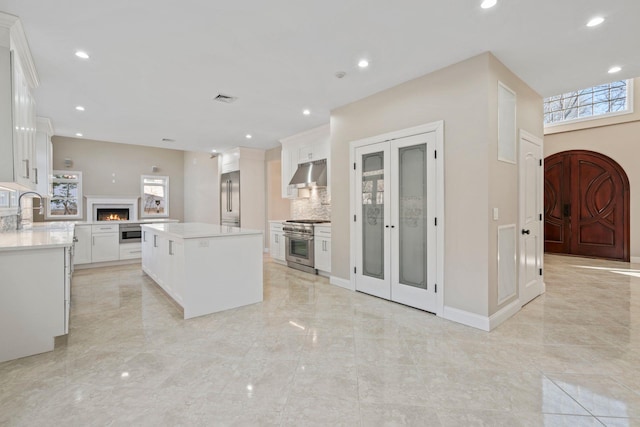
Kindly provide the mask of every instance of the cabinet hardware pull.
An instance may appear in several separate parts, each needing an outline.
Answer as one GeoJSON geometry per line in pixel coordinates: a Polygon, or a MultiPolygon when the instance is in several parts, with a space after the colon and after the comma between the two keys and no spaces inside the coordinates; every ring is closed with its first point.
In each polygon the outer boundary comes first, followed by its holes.
{"type": "Polygon", "coordinates": [[[172,250],[173,246],[173,241],[171,240],[169,240],[169,255],[174,255],[172,250]]]}
{"type": "Polygon", "coordinates": [[[154,235],[153,238],[153,247],[157,247],[157,235],[154,235]]]}

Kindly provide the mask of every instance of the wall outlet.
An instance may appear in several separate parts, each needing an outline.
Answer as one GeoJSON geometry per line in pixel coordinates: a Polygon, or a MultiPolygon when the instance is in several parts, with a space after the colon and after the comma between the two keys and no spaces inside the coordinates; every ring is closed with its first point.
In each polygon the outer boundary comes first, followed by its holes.
{"type": "Polygon", "coordinates": [[[499,219],[499,209],[497,208],[493,208],[493,220],[496,221],[499,219]]]}

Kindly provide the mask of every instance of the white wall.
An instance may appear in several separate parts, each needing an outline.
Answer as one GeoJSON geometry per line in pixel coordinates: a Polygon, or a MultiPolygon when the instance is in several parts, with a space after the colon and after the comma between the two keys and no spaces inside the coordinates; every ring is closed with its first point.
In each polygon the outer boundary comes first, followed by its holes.
{"type": "Polygon", "coordinates": [[[184,222],[195,222],[220,224],[219,174],[218,176],[218,158],[212,159],[208,153],[190,152],[184,152],[184,222]]]}

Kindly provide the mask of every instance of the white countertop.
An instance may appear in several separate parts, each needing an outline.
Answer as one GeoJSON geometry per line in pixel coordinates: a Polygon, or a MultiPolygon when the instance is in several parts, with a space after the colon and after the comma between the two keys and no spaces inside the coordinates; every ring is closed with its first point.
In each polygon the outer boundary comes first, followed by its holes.
{"type": "Polygon", "coordinates": [[[3,232],[0,233],[0,251],[24,250],[35,249],[44,249],[62,247],[69,247],[73,245],[74,227],[74,222],[45,222],[26,225],[24,229],[15,231],[3,232]]]}
{"type": "Polygon", "coordinates": [[[257,230],[218,225],[214,224],[198,223],[163,223],[159,224],[142,224],[143,229],[159,231],[177,238],[186,239],[221,237],[228,237],[242,235],[248,235],[263,234],[262,230],[257,230]]]}
{"type": "Polygon", "coordinates": [[[74,223],[77,225],[95,225],[114,224],[112,223],[121,224],[139,224],[164,223],[176,223],[180,221],[177,219],[163,218],[159,218],[153,219],[124,220],[126,221],[75,221],[74,223]]]}

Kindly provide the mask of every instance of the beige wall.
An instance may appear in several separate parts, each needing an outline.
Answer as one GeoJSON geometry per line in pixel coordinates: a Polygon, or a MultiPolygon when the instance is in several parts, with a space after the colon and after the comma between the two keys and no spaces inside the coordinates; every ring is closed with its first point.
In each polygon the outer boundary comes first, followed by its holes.
{"type": "Polygon", "coordinates": [[[444,119],[445,207],[445,305],[480,314],[487,315],[487,278],[488,258],[487,249],[488,193],[487,146],[488,142],[487,97],[487,75],[489,56],[484,54],[389,89],[331,112],[332,234],[332,275],[345,279],[350,278],[349,201],[351,193],[349,186],[349,142],[368,137],[444,119]]]}
{"type": "Polygon", "coordinates": [[[607,126],[561,133],[549,134],[545,136],[544,151],[545,157],[563,151],[581,149],[594,151],[605,155],[618,162],[627,174],[630,184],[630,254],[632,258],[640,258],[640,190],[640,153],[640,121],[630,122],[607,126]]]}
{"type": "Polygon", "coordinates": [[[197,152],[184,152],[184,222],[195,222],[220,224],[219,174],[218,176],[218,161],[217,157],[211,158],[210,154],[197,152]]]}
{"type": "Polygon", "coordinates": [[[282,197],[281,172],[281,147],[277,147],[266,151],[265,159],[266,165],[265,171],[266,173],[267,193],[267,220],[285,220],[290,218],[291,205],[290,200],[282,197]]]}
{"type": "Polygon", "coordinates": [[[53,140],[53,169],[81,171],[83,175],[83,192],[85,197],[89,195],[122,196],[140,196],[140,175],[170,176],[170,202],[169,209],[170,217],[183,221],[184,161],[183,151],[82,139],[54,136],[53,140]],[[64,158],[70,158],[74,164],[69,168],[64,167],[64,158]],[[154,164],[160,170],[156,173],[152,173],[151,168],[154,164]]]}
{"type": "MultiPolygon", "coordinates": [[[[496,256],[489,255],[489,315],[493,314],[501,308],[518,298],[518,293],[512,298],[498,306],[498,264],[497,259],[498,243],[498,226],[513,224],[519,224],[519,217],[518,178],[519,172],[518,165],[497,160],[498,144],[498,119],[497,115],[498,97],[498,80],[516,93],[516,129],[522,129],[541,139],[543,138],[543,112],[542,97],[533,90],[491,54],[489,60],[488,88],[489,102],[489,211],[491,215],[493,208],[499,208],[499,221],[494,221],[490,215],[487,225],[489,242],[488,253],[496,256]]],[[[516,141],[519,147],[519,135],[516,141]]]]}
{"type": "Polygon", "coordinates": [[[517,167],[497,161],[497,80],[501,80],[518,93],[518,126],[542,137],[542,100],[488,52],[462,62],[392,88],[332,111],[331,117],[332,229],[332,275],[344,279],[350,278],[349,201],[351,194],[349,186],[349,142],[360,139],[444,119],[445,208],[444,289],[445,306],[485,316],[491,315],[497,309],[497,261],[496,244],[497,226],[503,222],[517,222],[517,167]],[[503,220],[495,225],[490,218],[491,207],[501,207],[504,213],[503,220]]]}

